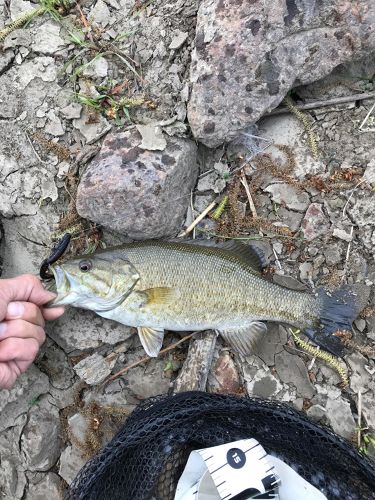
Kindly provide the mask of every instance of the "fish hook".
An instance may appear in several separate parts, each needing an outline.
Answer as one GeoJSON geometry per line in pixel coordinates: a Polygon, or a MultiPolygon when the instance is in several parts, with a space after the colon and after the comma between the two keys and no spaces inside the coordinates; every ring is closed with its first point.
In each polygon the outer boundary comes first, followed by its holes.
{"type": "Polygon", "coordinates": [[[53,278],[52,274],[48,273],[48,267],[55,262],[63,255],[67,248],[69,244],[71,237],[71,233],[66,233],[57,243],[53,248],[51,253],[49,257],[43,260],[41,265],[39,274],[40,274],[41,279],[45,280],[53,278]]]}

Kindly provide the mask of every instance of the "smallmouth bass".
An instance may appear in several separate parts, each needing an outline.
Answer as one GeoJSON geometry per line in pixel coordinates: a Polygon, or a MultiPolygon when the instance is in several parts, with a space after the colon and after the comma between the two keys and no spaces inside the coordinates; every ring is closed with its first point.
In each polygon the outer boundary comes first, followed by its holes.
{"type": "Polygon", "coordinates": [[[267,321],[284,323],[299,328],[318,344],[336,355],[342,355],[343,349],[340,339],[332,334],[338,330],[351,330],[351,324],[368,300],[368,289],[363,285],[342,288],[331,294],[321,289],[315,294],[291,290],[269,281],[262,276],[262,257],[256,248],[232,241],[213,246],[201,241],[191,243],[185,242],[143,241],[103,250],[90,255],[81,256],[49,267],[54,276],[57,296],[49,305],[70,305],[94,311],[101,316],[138,329],[141,342],[148,355],[157,356],[162,346],[164,330],[181,331],[216,330],[235,349],[245,355],[250,353],[255,342],[267,332],[267,321]]]}

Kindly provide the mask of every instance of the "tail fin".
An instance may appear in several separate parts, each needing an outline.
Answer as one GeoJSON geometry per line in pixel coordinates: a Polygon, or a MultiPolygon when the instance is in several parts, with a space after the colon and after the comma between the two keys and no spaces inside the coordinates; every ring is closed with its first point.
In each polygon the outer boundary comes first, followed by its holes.
{"type": "Polygon", "coordinates": [[[352,324],[360,312],[366,306],[370,292],[370,288],[362,284],[356,284],[354,285],[346,285],[331,293],[323,289],[318,289],[318,299],[321,305],[320,318],[320,322],[317,327],[308,329],[305,333],[316,343],[336,356],[342,357],[345,352],[345,348],[339,337],[335,336],[334,333],[339,330],[352,331],[352,324]]]}

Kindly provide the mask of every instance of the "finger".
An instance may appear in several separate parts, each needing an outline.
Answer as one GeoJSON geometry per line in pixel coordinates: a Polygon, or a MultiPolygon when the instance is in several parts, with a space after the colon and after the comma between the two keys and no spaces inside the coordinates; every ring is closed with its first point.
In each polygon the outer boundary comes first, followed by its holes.
{"type": "Polygon", "coordinates": [[[22,373],[20,368],[15,361],[11,361],[7,362],[0,362],[0,389],[4,389],[11,390],[14,385],[18,376],[22,373]]]}
{"type": "Polygon", "coordinates": [[[22,275],[15,278],[1,280],[0,291],[0,297],[7,303],[13,301],[25,301],[34,303],[37,305],[41,305],[46,303],[56,297],[56,294],[45,289],[39,279],[34,275],[28,274],[22,275]]]}
{"type": "Polygon", "coordinates": [[[42,345],[45,340],[45,333],[43,328],[41,327],[20,319],[5,321],[0,323],[0,345],[2,345],[3,341],[13,338],[18,340],[27,339],[35,340],[39,346],[42,345]]]}
{"type": "Polygon", "coordinates": [[[30,364],[35,358],[39,350],[39,344],[36,339],[32,338],[6,338],[0,342],[0,362],[16,361],[21,370],[29,363],[30,364]]]}
{"type": "Polygon", "coordinates": [[[65,308],[60,306],[61,307],[56,307],[49,309],[42,308],[41,310],[45,320],[50,321],[50,320],[54,320],[61,316],[65,312],[65,308]]]}
{"type": "Polygon", "coordinates": [[[32,303],[28,302],[10,302],[8,305],[5,320],[22,319],[28,322],[39,326],[44,327],[45,323],[44,318],[41,311],[39,307],[32,303]]]}

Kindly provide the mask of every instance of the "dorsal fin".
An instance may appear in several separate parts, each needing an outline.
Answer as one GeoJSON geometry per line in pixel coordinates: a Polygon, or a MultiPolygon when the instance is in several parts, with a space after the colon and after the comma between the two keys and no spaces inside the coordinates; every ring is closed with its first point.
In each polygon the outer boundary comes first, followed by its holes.
{"type": "Polygon", "coordinates": [[[219,247],[231,252],[239,257],[254,269],[260,272],[267,264],[265,257],[262,251],[257,247],[250,245],[246,245],[242,243],[237,241],[230,240],[222,243],[218,244],[219,247]]]}

